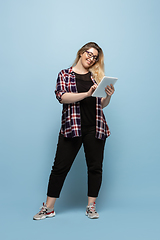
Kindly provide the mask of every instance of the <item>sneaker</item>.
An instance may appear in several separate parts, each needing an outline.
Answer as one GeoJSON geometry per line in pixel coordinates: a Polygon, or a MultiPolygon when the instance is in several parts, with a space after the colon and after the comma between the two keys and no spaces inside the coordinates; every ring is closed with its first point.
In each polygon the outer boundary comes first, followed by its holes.
{"type": "Polygon", "coordinates": [[[44,202],[43,205],[40,209],[42,210],[38,211],[40,212],[36,214],[33,218],[33,220],[39,220],[44,219],[50,217],[54,217],[55,215],[54,207],[53,209],[47,208],[46,204],[44,202]]]}
{"type": "Polygon", "coordinates": [[[99,218],[99,215],[96,211],[96,203],[94,203],[96,202],[92,203],[88,206],[86,208],[86,216],[87,216],[92,219],[96,219],[99,218]]]}

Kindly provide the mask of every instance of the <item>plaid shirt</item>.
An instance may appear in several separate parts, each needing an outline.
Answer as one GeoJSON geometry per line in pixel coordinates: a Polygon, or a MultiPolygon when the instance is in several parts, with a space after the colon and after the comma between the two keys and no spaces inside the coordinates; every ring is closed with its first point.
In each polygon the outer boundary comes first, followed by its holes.
{"type": "MultiPolygon", "coordinates": [[[[74,102],[76,103],[67,104],[63,104],[62,119],[61,132],[65,137],[70,138],[77,137],[81,136],[81,125],[80,106],[80,102],[74,102]]],[[[77,93],[76,80],[76,78],[74,72],[72,71],[72,67],[69,68],[61,71],[58,75],[55,93],[57,98],[59,102],[61,102],[61,98],[64,93],[69,92],[77,93]]],[[[103,140],[109,136],[110,132],[103,113],[101,103],[101,98],[96,97],[96,102],[96,138],[103,140]]],[[[96,83],[92,76],[91,75],[91,79],[96,85],[96,83]]]]}

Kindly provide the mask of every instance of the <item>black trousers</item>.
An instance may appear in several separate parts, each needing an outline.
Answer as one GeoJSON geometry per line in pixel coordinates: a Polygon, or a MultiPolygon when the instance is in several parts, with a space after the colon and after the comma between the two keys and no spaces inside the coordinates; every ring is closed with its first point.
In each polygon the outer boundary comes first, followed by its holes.
{"type": "Polygon", "coordinates": [[[103,155],[105,143],[105,140],[102,140],[95,138],[95,125],[90,127],[82,127],[82,136],[73,138],[66,138],[61,134],[59,134],[59,138],[57,146],[57,149],[53,166],[51,172],[48,185],[48,189],[47,196],[52,197],[59,198],[60,194],[64,181],[81,146],[83,143],[88,171],[88,196],[93,197],[97,197],[98,195],[102,180],[102,169],[103,155]]]}

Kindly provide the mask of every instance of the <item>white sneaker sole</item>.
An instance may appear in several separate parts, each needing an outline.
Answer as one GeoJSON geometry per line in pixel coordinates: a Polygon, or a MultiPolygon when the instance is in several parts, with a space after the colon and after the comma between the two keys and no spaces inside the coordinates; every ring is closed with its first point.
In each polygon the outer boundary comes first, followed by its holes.
{"type": "Polygon", "coordinates": [[[40,218],[37,218],[33,217],[33,220],[42,220],[46,218],[50,218],[55,216],[56,214],[54,213],[56,212],[52,213],[49,215],[45,215],[40,218]]]}
{"type": "Polygon", "coordinates": [[[88,218],[93,219],[98,219],[99,218],[99,214],[98,216],[88,216],[90,215],[86,212],[85,214],[88,218]]]}

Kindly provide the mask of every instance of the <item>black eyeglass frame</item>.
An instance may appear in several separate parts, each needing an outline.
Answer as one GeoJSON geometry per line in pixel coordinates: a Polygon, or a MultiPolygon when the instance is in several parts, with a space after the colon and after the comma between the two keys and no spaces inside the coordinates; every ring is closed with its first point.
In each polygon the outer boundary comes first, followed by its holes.
{"type": "Polygon", "coordinates": [[[91,58],[93,57],[93,60],[97,62],[99,60],[99,56],[93,55],[93,53],[88,51],[84,51],[86,52],[88,57],[91,58]]]}

